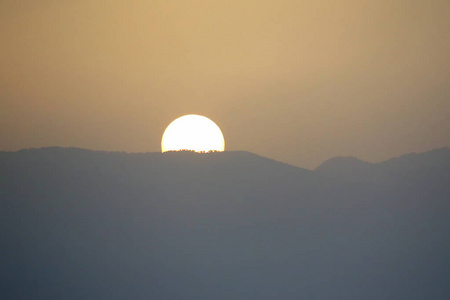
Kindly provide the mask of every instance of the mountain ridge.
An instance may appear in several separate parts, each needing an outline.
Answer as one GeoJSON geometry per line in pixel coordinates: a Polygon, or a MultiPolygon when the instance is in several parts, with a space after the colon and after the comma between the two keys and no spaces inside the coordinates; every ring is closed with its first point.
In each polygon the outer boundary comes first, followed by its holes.
{"type": "Polygon", "coordinates": [[[402,169],[407,170],[411,170],[423,168],[450,168],[450,148],[446,147],[443,147],[420,153],[410,153],[402,155],[376,163],[365,162],[358,158],[354,157],[342,157],[342,156],[330,158],[316,168],[315,171],[331,175],[336,175],[352,173],[356,176],[359,176],[370,173],[383,172],[394,172],[402,169]]]}
{"type": "MultiPolygon", "coordinates": [[[[393,163],[402,164],[413,162],[418,162],[424,165],[450,165],[450,147],[441,147],[422,152],[412,152],[401,155],[382,161],[374,163],[368,162],[356,157],[350,156],[338,156],[332,157],[326,160],[312,171],[324,172],[335,171],[342,167],[346,168],[367,166],[388,165],[393,163]]],[[[168,156],[179,155],[195,155],[200,158],[203,155],[233,155],[252,156],[262,158],[299,169],[310,170],[270,158],[262,156],[258,154],[242,150],[205,153],[198,153],[191,151],[170,151],[165,153],[157,152],[132,152],[118,151],[92,150],[84,148],[75,147],[71,147],[49,146],[51,147],[31,148],[22,149],[15,151],[0,151],[0,155],[37,153],[48,153],[58,154],[69,151],[82,153],[120,155],[143,156],[143,155],[152,156],[164,155],[168,156]]]]}

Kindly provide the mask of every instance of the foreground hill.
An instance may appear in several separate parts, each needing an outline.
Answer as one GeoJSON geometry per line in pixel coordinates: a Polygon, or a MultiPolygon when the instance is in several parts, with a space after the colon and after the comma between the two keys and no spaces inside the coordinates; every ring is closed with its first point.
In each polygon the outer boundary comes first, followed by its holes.
{"type": "Polygon", "coordinates": [[[314,171],[298,168],[245,152],[231,152],[200,154],[186,152],[131,154],[112,152],[99,152],[70,148],[47,148],[0,153],[0,233],[3,241],[0,250],[0,298],[5,299],[320,299],[445,299],[450,293],[450,240],[447,232],[450,227],[450,168],[446,160],[450,149],[441,149],[424,154],[410,155],[377,164],[368,164],[355,159],[334,159],[314,171]]]}

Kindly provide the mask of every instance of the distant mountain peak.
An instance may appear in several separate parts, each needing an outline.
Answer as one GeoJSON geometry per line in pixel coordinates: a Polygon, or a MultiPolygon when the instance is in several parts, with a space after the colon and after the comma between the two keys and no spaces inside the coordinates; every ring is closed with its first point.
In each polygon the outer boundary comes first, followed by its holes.
{"type": "Polygon", "coordinates": [[[326,161],[317,167],[315,171],[325,174],[334,175],[348,175],[353,178],[357,178],[369,174],[368,172],[373,172],[377,171],[382,172],[391,172],[397,170],[401,171],[402,170],[407,172],[415,169],[444,168],[450,167],[450,148],[446,147],[435,149],[421,153],[412,153],[406,154],[377,163],[370,163],[351,156],[345,157],[341,156],[332,158],[326,161]]]}
{"type": "Polygon", "coordinates": [[[402,167],[439,167],[450,166],[450,147],[442,147],[425,152],[421,153],[411,153],[402,155],[379,163],[378,164],[383,166],[402,167]]]}
{"type": "Polygon", "coordinates": [[[326,161],[317,167],[314,171],[325,173],[331,173],[350,172],[366,170],[374,164],[367,162],[363,161],[355,157],[349,156],[346,157],[342,156],[337,156],[339,157],[334,157],[326,161]]]}

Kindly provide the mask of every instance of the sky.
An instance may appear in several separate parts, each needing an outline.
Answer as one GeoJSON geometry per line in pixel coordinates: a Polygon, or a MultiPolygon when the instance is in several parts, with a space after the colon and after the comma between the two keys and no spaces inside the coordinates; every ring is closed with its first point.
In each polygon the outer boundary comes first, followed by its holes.
{"type": "Polygon", "coordinates": [[[136,152],[161,152],[161,138],[165,128],[175,119],[186,114],[200,114],[212,119],[223,131],[227,150],[244,150],[301,167],[314,168],[332,156],[355,156],[367,161],[376,162],[406,153],[419,152],[450,145],[450,2],[446,0],[382,0],[378,1],[334,0],[313,1],[255,0],[200,1],[146,0],[109,1],[103,0],[1,0],[0,5],[0,150],[11,151],[32,147],[71,146],[97,150],[136,152]]]}

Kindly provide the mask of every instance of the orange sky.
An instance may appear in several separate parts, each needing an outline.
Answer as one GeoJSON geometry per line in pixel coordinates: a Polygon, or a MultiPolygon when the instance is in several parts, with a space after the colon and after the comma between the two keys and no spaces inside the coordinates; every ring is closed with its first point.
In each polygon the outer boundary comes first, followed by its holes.
{"type": "Polygon", "coordinates": [[[174,119],[185,114],[200,114],[211,118],[223,130],[227,150],[245,150],[302,167],[313,168],[326,159],[338,155],[353,155],[369,161],[378,161],[409,152],[418,152],[450,145],[450,2],[445,0],[319,1],[248,0],[206,1],[135,0],[121,1],[91,0],[68,1],[64,0],[1,0],[0,8],[0,150],[15,150],[32,147],[57,146],[73,146],[92,149],[137,152],[160,151],[160,142],[165,127],[174,119]]]}

